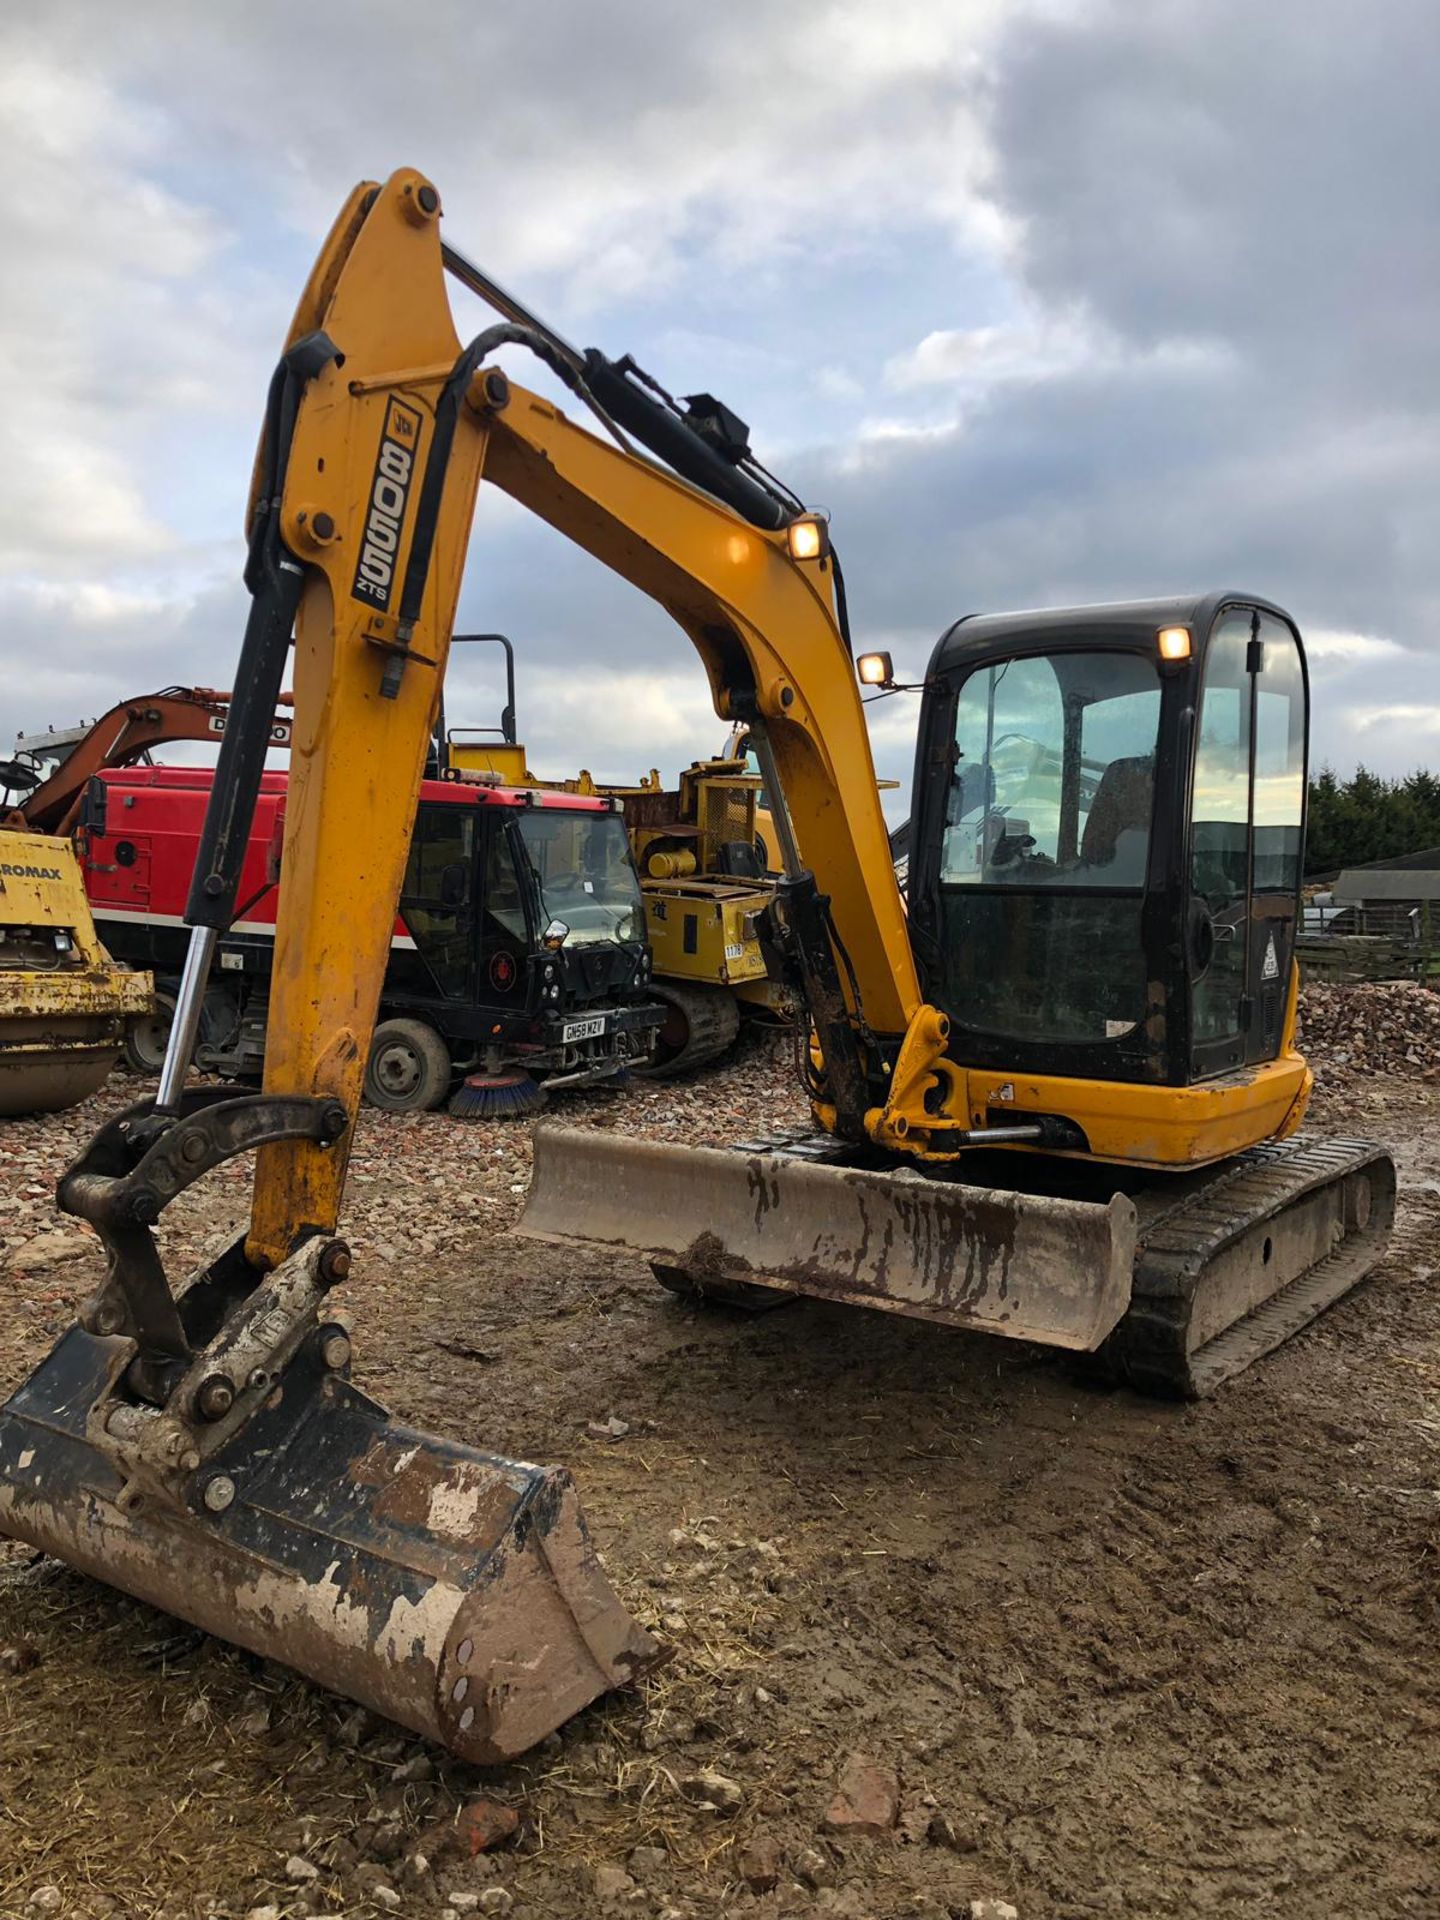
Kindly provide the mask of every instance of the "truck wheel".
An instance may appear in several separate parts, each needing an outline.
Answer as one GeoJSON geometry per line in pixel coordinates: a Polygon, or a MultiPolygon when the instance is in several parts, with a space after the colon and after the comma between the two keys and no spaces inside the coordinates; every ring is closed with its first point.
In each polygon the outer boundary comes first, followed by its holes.
{"type": "Polygon", "coordinates": [[[168,1044],[175,1007],[174,995],[157,990],[153,1013],[134,1018],[127,1023],[123,1044],[123,1053],[127,1065],[138,1074],[154,1077],[161,1073],[168,1044]]]}
{"type": "Polygon", "coordinates": [[[375,1030],[364,1080],[364,1096],[370,1104],[389,1112],[431,1111],[440,1106],[448,1096],[454,1075],[449,1049],[436,1031],[422,1020],[397,1018],[381,1022],[375,1030]]]}
{"type": "MultiPolygon", "coordinates": [[[[170,987],[156,990],[154,1012],[128,1022],[123,1045],[125,1061],[136,1072],[152,1076],[160,1075],[169,1043],[176,1002],[175,992],[170,987]]],[[[212,985],[206,989],[197,1036],[197,1058],[202,1048],[226,1042],[232,1037],[241,1015],[234,998],[225,988],[212,985]]],[[[202,1065],[201,1071],[213,1070],[202,1065]]]]}

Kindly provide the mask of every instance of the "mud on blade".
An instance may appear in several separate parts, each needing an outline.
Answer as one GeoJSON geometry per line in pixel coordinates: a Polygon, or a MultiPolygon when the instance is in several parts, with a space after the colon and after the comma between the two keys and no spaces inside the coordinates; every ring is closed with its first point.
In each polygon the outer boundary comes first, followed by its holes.
{"type": "Polygon", "coordinates": [[[1129,1304],[1136,1232],[1135,1208],[1119,1195],[1105,1204],[1003,1192],[905,1173],[881,1173],[792,1160],[779,1156],[677,1146],[544,1126],[536,1130],[533,1180],[518,1231],[530,1237],[635,1254],[704,1290],[749,1284],[863,1305],[948,1324],[1078,1350],[1095,1349],[1119,1321],[1129,1304]]]}
{"type": "Polygon", "coordinates": [[[302,1347],[262,1411],[187,1480],[182,1501],[129,1493],[113,1463],[87,1436],[87,1420],[130,1357],[130,1341],[92,1336],[76,1326],[0,1411],[0,1527],[80,1570],[285,1665],[482,1764],[514,1757],[607,1689],[635,1678],[657,1659],[657,1644],[629,1618],[595,1556],[569,1475],[444,1442],[397,1425],[309,1347],[302,1347]]]}

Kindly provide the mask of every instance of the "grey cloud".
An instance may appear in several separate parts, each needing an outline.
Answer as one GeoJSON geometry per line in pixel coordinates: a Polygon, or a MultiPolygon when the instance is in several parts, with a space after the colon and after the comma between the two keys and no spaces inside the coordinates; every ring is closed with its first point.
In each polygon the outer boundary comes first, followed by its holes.
{"type": "Polygon", "coordinates": [[[858,464],[838,449],[811,455],[809,489],[833,503],[859,621],[867,627],[941,625],[965,609],[1106,599],[1208,584],[1248,586],[1286,601],[1304,625],[1391,637],[1404,651],[1317,670],[1317,745],[1344,767],[1359,753],[1392,772],[1436,754],[1437,729],[1435,526],[1440,522],[1440,398],[1435,379],[1434,325],[1440,291],[1433,120],[1440,17],[1430,5],[1165,4],[1021,23],[1005,40],[991,76],[992,193],[1019,237],[1014,265],[1028,300],[1041,315],[1086,315],[1108,347],[1097,363],[995,388],[953,427],[925,439],[877,440],[858,464]],[[1199,337],[1222,349],[1192,362],[1148,350],[1199,337]],[[1386,722],[1351,723],[1364,710],[1411,707],[1386,722]]]}
{"type": "Polygon", "coordinates": [[[300,30],[287,0],[199,10],[185,0],[150,0],[140,19],[101,0],[55,0],[43,32],[78,72],[118,77],[167,128],[177,169],[250,187],[254,216],[279,207],[300,232],[322,233],[342,184],[405,162],[429,168],[443,190],[454,231],[494,263],[604,303],[684,271],[687,257],[701,256],[701,275],[734,260],[786,249],[822,221],[881,226],[893,220],[897,187],[909,177],[911,203],[963,222],[980,149],[964,118],[976,81],[961,53],[1004,10],[998,0],[952,9],[895,0],[883,18],[834,0],[818,0],[802,20],[761,0],[678,13],[660,0],[633,0],[620,10],[561,0],[523,10],[476,9],[470,0],[423,0],[401,14],[379,0],[312,0],[300,30]]]}
{"type": "Polygon", "coordinates": [[[1141,9],[1110,2],[1085,16],[1017,28],[1002,51],[994,97],[995,192],[1024,223],[1024,270],[1028,283],[1052,301],[1080,297],[1123,334],[1143,341],[1209,331],[1246,348],[1291,390],[1322,383],[1325,404],[1434,405],[1434,316],[1440,300],[1440,255],[1434,240],[1437,192],[1433,107],[1440,76],[1440,12],[1427,0],[1281,0],[1155,1],[1141,9]]]}
{"type": "MultiPolygon", "coordinates": [[[[51,49],[139,102],[168,191],[213,208],[250,276],[244,332],[280,331],[294,288],[281,284],[350,179],[413,158],[442,180],[452,232],[564,322],[616,349],[670,336],[654,370],[675,387],[703,386],[711,288],[734,300],[750,266],[794,308],[779,360],[740,356],[714,381],[767,443],[766,417],[793,416],[796,361],[833,369],[823,422],[783,462],[787,480],[833,509],[858,629],[918,669],[933,637],[961,610],[1118,597],[1219,582],[1255,587],[1289,603],[1306,628],[1390,638],[1402,651],[1316,662],[1321,752],[1399,771],[1436,748],[1434,531],[1440,495],[1433,333],[1439,267],[1433,241],[1436,13],[1427,3],[1081,6],[1066,9],[958,8],[822,9],[805,23],[758,5],[676,18],[674,9],[555,6],[484,22],[456,0],[419,8],[420,32],[395,34],[391,9],[319,3],[311,22],[326,45],[328,84],[288,48],[292,17],[277,2],[201,14],[172,0],[133,18],[110,6],[62,4],[43,16],[51,49]],[[882,391],[881,368],[904,342],[996,321],[968,310],[979,262],[1040,339],[1066,347],[996,378],[882,391]],[[817,294],[827,252],[874,262],[873,282],[832,315],[817,294]],[[910,438],[863,438],[865,408],[893,402],[910,438]]],[[[522,716],[607,664],[701,679],[663,615],[554,537],[485,500],[461,603],[465,625],[508,628],[522,648],[522,716]]],[[[238,590],[180,586],[174,614],[112,648],[79,629],[62,643],[93,659],[93,677],[220,678],[240,635],[238,590]]],[[[578,765],[627,735],[599,705],[554,747],[578,765]]],[[[908,778],[907,728],[901,702],[876,711],[882,772],[908,778]]],[[[268,336],[235,381],[258,408],[268,336]]],[[[480,703],[484,678],[457,671],[457,692],[480,703]]],[[[713,746],[702,714],[691,751],[713,746]]]]}

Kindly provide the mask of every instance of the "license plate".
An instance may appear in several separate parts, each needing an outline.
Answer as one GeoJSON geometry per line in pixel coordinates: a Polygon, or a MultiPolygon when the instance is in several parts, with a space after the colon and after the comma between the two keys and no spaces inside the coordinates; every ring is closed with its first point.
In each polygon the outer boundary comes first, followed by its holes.
{"type": "Polygon", "coordinates": [[[602,1015],[566,1022],[562,1031],[562,1042],[565,1043],[603,1036],[606,1030],[606,1017],[602,1015]]]}

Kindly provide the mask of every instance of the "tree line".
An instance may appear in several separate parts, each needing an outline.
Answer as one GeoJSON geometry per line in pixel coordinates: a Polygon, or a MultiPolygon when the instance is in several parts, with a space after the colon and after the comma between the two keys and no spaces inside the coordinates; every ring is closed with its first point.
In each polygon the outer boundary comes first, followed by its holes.
{"type": "Polygon", "coordinates": [[[1322,768],[1310,781],[1306,874],[1328,874],[1342,868],[1440,846],[1440,777],[1420,770],[1398,780],[1385,780],[1361,765],[1348,781],[1341,781],[1329,767],[1322,768]]]}

